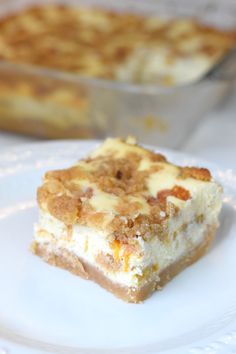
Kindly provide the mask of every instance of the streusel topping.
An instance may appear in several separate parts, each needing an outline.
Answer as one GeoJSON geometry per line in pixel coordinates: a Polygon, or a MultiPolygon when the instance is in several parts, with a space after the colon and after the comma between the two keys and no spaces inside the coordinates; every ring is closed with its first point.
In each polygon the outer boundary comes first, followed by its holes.
{"type": "Polygon", "coordinates": [[[177,215],[180,209],[184,207],[190,201],[196,189],[207,183],[211,183],[211,176],[209,170],[195,167],[180,167],[169,163],[163,155],[145,149],[139,146],[131,139],[124,140],[120,139],[108,139],[87,158],[80,161],[69,169],[46,172],[43,185],[38,189],[38,201],[41,208],[68,225],[78,224],[87,226],[97,229],[105,230],[121,243],[131,243],[138,235],[149,239],[154,233],[164,237],[168,226],[168,219],[177,215]]]}

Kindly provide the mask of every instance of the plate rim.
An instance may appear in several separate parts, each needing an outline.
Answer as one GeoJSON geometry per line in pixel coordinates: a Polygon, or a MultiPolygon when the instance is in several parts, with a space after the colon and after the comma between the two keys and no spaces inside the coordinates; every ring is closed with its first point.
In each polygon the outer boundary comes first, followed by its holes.
{"type": "MultiPolygon", "coordinates": [[[[91,146],[91,150],[103,140],[57,140],[55,141],[46,141],[21,144],[11,147],[4,148],[0,153],[0,173],[1,171],[1,166],[5,161],[6,167],[10,162],[15,164],[18,154],[18,157],[24,150],[33,152],[33,153],[43,147],[52,147],[68,145],[79,147],[79,145],[87,145],[87,151],[90,144],[91,146]],[[11,160],[6,160],[8,156],[11,160]]],[[[0,326],[0,339],[5,340],[37,350],[39,349],[45,352],[62,353],[93,353],[111,353],[111,349],[103,350],[105,349],[95,349],[77,348],[60,346],[62,351],[57,348],[53,349],[54,344],[49,344],[49,348],[45,342],[32,339],[30,339],[31,343],[29,343],[29,338],[21,337],[12,338],[12,335],[6,332],[4,336],[2,336],[2,330],[0,326]],[[37,347],[33,344],[37,343],[37,347]]],[[[216,170],[221,169],[219,165],[195,156],[194,155],[172,149],[152,146],[144,144],[144,146],[167,155],[171,154],[176,155],[178,159],[183,159],[192,160],[199,165],[208,167],[208,168],[216,170]]],[[[147,351],[143,349],[137,351],[135,348],[128,349],[128,353],[155,353],[151,348],[147,351]]],[[[229,333],[223,334],[236,339],[236,323],[235,325],[235,329],[229,333]]],[[[121,350],[112,349],[112,353],[123,353],[123,349],[121,350]]],[[[236,174],[230,168],[231,176],[235,177],[236,182],[236,174]]],[[[189,345],[189,343],[180,345],[179,349],[186,345],[189,345]]],[[[203,347],[199,353],[204,353],[205,347],[203,347]]],[[[230,170],[223,167],[222,171],[227,171],[230,170]]],[[[229,186],[232,191],[236,192],[232,186],[229,186]]],[[[24,166],[24,158],[21,165],[24,166]]],[[[173,348],[166,351],[170,351],[173,352],[173,348]]],[[[1,352],[1,341],[0,343],[0,354],[1,352]]],[[[70,154],[69,152],[67,159],[68,159],[70,154]]],[[[27,155],[29,157],[34,155],[27,155]]],[[[191,354],[191,347],[189,352],[191,354]]],[[[63,163],[64,159],[61,160],[63,163]]]]}

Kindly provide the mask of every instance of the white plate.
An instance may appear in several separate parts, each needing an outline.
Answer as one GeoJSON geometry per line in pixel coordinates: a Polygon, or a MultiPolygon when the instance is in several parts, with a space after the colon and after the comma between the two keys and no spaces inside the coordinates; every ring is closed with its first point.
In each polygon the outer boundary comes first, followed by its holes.
{"type": "MultiPolygon", "coordinates": [[[[210,164],[207,165],[225,188],[224,204],[221,216],[221,226],[214,244],[209,253],[197,263],[184,271],[173,280],[160,292],[155,293],[152,297],[142,304],[136,305],[122,302],[95,284],[72,275],[68,272],[49,266],[28,251],[33,232],[33,225],[37,218],[37,209],[35,203],[35,192],[43,174],[47,169],[64,168],[86,154],[96,146],[97,142],[55,142],[30,145],[16,148],[0,154],[0,338],[0,353],[34,354],[39,353],[90,354],[103,353],[112,354],[125,353],[211,354],[236,353],[236,175],[231,171],[224,171],[210,164]]],[[[168,150],[158,149],[168,156],[170,160],[179,164],[203,165],[207,164],[189,156],[168,150]]]]}

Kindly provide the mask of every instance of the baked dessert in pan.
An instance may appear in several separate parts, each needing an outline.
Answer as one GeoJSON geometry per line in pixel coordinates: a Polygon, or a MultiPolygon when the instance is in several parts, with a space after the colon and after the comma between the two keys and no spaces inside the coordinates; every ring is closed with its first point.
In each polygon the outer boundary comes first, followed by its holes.
{"type": "Polygon", "coordinates": [[[133,13],[121,13],[109,11],[105,9],[78,7],[67,5],[51,4],[31,7],[8,16],[0,20],[0,59],[16,63],[24,63],[54,69],[60,71],[76,73],[84,76],[136,83],[156,83],[162,85],[171,86],[197,80],[236,43],[236,31],[217,29],[187,18],[166,19],[152,16],[143,16],[133,13]]]}

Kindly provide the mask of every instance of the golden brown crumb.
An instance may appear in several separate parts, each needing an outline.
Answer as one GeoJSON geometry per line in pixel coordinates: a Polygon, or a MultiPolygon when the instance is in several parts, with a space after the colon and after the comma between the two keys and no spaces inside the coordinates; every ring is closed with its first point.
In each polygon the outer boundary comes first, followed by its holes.
{"type": "Polygon", "coordinates": [[[172,195],[177,198],[185,201],[191,198],[190,192],[184,188],[180,186],[177,186],[177,185],[172,188],[172,195]]]}
{"type": "Polygon", "coordinates": [[[45,179],[53,179],[58,180],[62,182],[75,179],[77,178],[80,179],[87,178],[88,176],[89,175],[78,166],[74,166],[65,170],[60,170],[50,171],[45,174],[45,179]]]}
{"type": "Polygon", "coordinates": [[[81,207],[81,201],[78,199],[72,198],[65,195],[64,195],[57,197],[53,197],[49,199],[47,205],[49,213],[56,218],[68,225],[73,224],[75,223],[78,217],[81,207]]]}
{"type": "Polygon", "coordinates": [[[205,168],[191,167],[183,167],[182,169],[181,167],[180,178],[194,178],[198,180],[205,181],[211,181],[212,177],[210,172],[209,170],[205,168]]]}
{"type": "MultiPolygon", "coordinates": [[[[171,189],[166,189],[159,192],[158,192],[157,196],[157,200],[158,202],[164,210],[166,209],[167,197],[172,196],[185,201],[191,198],[190,192],[184,188],[176,185],[171,189]]],[[[153,201],[152,202],[153,204],[153,201]]]]}
{"type": "Polygon", "coordinates": [[[151,161],[156,162],[165,162],[167,161],[165,156],[161,154],[152,152],[151,151],[149,156],[151,161]]]}

